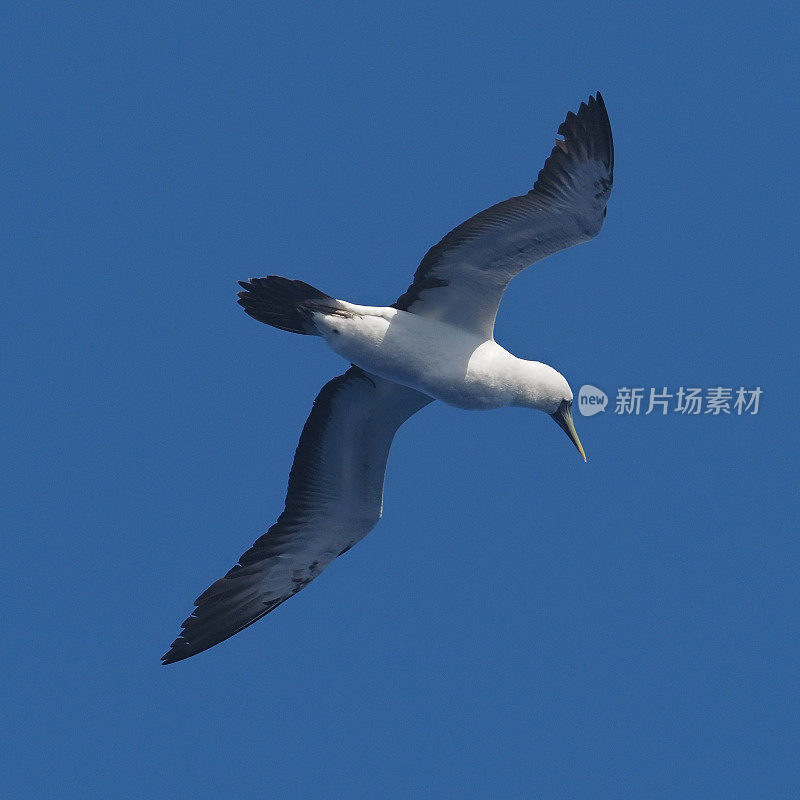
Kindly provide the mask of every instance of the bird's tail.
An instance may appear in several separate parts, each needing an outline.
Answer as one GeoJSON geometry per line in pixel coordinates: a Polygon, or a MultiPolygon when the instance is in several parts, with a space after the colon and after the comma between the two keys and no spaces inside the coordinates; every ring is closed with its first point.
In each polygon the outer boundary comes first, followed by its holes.
{"type": "Polygon", "coordinates": [[[337,307],[338,303],[335,299],[306,283],[277,276],[270,276],[262,278],[252,278],[247,282],[239,281],[244,290],[238,293],[238,302],[251,317],[274,327],[299,334],[320,335],[312,321],[313,312],[337,307]]]}

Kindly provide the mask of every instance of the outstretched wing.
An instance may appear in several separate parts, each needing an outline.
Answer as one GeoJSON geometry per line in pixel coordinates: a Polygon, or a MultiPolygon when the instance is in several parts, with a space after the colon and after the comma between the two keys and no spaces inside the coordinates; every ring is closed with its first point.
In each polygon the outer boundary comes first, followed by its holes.
{"type": "Polygon", "coordinates": [[[498,307],[508,282],[518,273],[538,260],[567,247],[594,238],[601,229],[613,180],[613,145],[610,123],[600,92],[581,105],[577,114],[570,112],[557,131],[564,139],[558,140],[539,175],[533,189],[525,195],[508,199],[477,214],[454,229],[428,251],[417,270],[412,284],[393,306],[399,309],[448,322],[490,339],[498,307]]]}
{"type": "Polygon", "coordinates": [[[385,470],[390,446],[397,429],[416,412],[432,401],[427,395],[370,374],[355,366],[326,384],[317,397],[301,435],[290,474],[285,508],[274,525],[248,550],[225,576],[214,583],[195,601],[196,608],[183,624],[181,634],[162,658],[165,665],[204,651],[247,627],[303,588],[338,556],[366,535],[380,519],[385,470]]]}

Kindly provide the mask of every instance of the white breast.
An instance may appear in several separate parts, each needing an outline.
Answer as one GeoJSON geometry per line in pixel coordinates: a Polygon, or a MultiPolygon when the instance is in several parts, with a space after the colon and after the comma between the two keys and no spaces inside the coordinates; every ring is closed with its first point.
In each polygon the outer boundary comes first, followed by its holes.
{"type": "Polygon", "coordinates": [[[366,307],[352,305],[353,316],[314,315],[314,323],[334,351],[367,371],[416,389],[451,405],[471,409],[487,409],[510,405],[515,399],[515,368],[518,360],[490,339],[486,340],[453,326],[392,308],[366,307]]]}

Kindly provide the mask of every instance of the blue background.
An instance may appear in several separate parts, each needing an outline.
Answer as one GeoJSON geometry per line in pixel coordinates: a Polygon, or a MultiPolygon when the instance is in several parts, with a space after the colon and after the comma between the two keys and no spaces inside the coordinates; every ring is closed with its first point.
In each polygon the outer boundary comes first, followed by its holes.
{"type": "Polygon", "coordinates": [[[797,346],[797,14],[792,4],[529,4],[377,7],[373,4],[95,4],[21,4],[3,13],[3,414],[3,797],[796,798],[800,784],[798,647],[797,346]],[[553,364],[577,387],[592,382],[613,396],[619,386],[762,386],[757,416],[577,416],[588,465],[546,416],[519,409],[477,414],[431,405],[400,430],[390,459],[383,522],[316,582],[260,623],[205,654],[165,669],[158,664],[197,594],[226,570],[278,514],[298,434],[319,386],[346,366],[319,342],[256,325],[235,303],[236,280],[273,273],[300,278],[342,298],[385,305],[402,293],[424,251],[457,223],[490,204],[530,189],[565,114],[598,88],[605,94],[616,145],[615,187],[600,237],[540,263],[514,281],[501,308],[495,336],[511,352],[553,364]]]}

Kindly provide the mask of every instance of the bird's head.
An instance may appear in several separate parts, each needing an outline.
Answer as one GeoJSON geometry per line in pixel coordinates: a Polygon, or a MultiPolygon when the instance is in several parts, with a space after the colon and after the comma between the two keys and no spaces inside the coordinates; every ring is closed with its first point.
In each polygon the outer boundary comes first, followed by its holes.
{"type": "Polygon", "coordinates": [[[527,362],[528,366],[523,394],[524,400],[523,405],[544,411],[549,414],[569,437],[585,461],[586,456],[573,422],[572,413],[573,393],[566,379],[555,369],[539,362],[527,362]]]}

